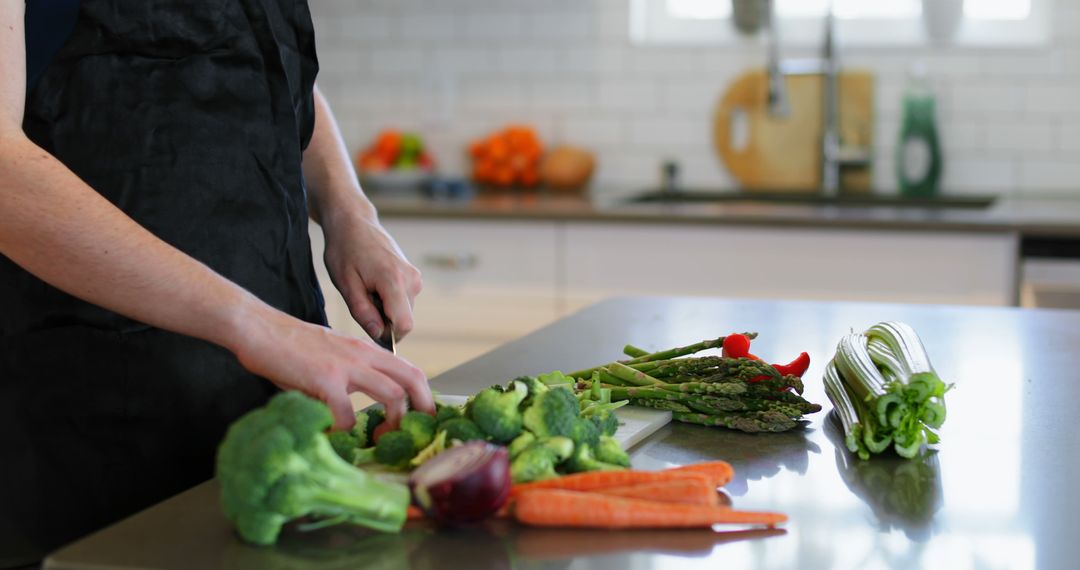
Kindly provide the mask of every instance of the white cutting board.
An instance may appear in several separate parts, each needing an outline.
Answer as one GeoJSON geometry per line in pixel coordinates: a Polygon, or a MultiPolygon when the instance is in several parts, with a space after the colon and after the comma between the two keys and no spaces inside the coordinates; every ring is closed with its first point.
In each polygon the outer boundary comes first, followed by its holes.
{"type": "MultiPolygon", "coordinates": [[[[635,406],[624,406],[614,411],[620,424],[614,436],[624,450],[628,450],[671,421],[671,412],[667,411],[635,406]]],[[[438,400],[447,405],[461,406],[465,404],[467,397],[452,395],[439,395],[438,400]]]]}

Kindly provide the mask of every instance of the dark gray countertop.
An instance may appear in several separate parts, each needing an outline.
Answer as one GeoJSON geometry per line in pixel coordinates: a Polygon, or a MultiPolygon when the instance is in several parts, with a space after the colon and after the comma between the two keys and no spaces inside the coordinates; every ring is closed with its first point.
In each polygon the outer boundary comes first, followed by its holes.
{"type": "Polygon", "coordinates": [[[437,377],[433,385],[444,394],[469,393],[520,374],[579,368],[616,358],[627,341],[648,349],[680,345],[740,329],[760,332],[753,351],[771,360],[783,360],[805,349],[814,359],[806,377],[806,396],[829,407],[820,383],[823,366],[842,334],[887,319],[905,320],[919,330],[939,373],[957,386],[948,396],[949,414],[938,449],[913,462],[886,455],[863,463],[847,455],[827,414],[817,413],[806,428],[784,434],[752,435],[682,424],[666,426],[634,449],[634,466],[648,469],[721,457],[735,465],[736,479],[726,488],[736,508],[778,510],[791,516],[783,530],[717,533],[706,531],[632,532],[537,530],[504,523],[466,530],[437,532],[424,526],[410,526],[402,535],[376,535],[358,529],[334,528],[307,534],[286,531],[276,548],[255,548],[240,544],[219,512],[214,482],[206,483],[52,554],[47,568],[578,568],[690,569],[695,568],[920,568],[1070,568],[1080,559],[1080,495],[1074,482],[1080,470],[1080,436],[1073,425],[1080,393],[1075,371],[1080,370],[1080,312],[1019,309],[848,303],[743,301],[697,298],[633,298],[608,301],[582,311],[437,377]]]}
{"type": "Polygon", "coordinates": [[[1060,198],[999,198],[988,209],[875,206],[838,206],[758,202],[680,203],[628,203],[629,194],[613,191],[585,197],[574,197],[534,193],[485,194],[468,201],[436,201],[413,197],[395,197],[391,194],[375,194],[374,200],[383,218],[410,217],[456,219],[493,219],[746,225],[783,225],[787,227],[826,227],[833,228],[1016,232],[1029,236],[1080,237],[1080,199],[1060,198]]]}

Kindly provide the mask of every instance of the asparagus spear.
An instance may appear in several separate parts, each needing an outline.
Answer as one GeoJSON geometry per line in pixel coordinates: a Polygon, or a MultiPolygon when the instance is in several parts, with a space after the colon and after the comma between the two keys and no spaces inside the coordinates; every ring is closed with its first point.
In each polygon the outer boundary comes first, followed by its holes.
{"type": "Polygon", "coordinates": [[[783,414],[775,411],[760,411],[756,412],[736,412],[721,414],[712,414],[673,412],[673,420],[709,426],[721,426],[742,431],[749,433],[786,431],[797,426],[797,422],[783,414]]]}
{"type": "MultiPolygon", "coordinates": [[[[641,363],[654,361],[667,360],[696,353],[709,349],[722,347],[725,337],[706,340],[686,346],[674,348],[643,355],[619,363],[632,366],[641,363]]],[[[608,365],[606,364],[570,373],[569,376],[576,378],[590,378],[593,371],[608,365]]],[[[750,339],[756,338],[757,333],[742,333],[750,339]]]]}

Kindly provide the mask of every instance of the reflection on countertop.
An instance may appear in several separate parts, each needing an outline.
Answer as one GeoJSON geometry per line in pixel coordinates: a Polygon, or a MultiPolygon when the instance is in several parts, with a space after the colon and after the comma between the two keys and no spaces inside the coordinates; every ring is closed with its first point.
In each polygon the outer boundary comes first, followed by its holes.
{"type": "Polygon", "coordinates": [[[833,444],[837,468],[847,487],[871,508],[878,522],[880,532],[887,532],[895,528],[903,530],[907,537],[914,541],[923,542],[930,536],[935,515],[942,506],[941,470],[938,451],[926,448],[921,455],[910,461],[890,453],[867,460],[862,460],[847,451],[843,442],[843,434],[831,411],[823,423],[825,434],[833,444]]]}
{"type": "MultiPolygon", "coordinates": [[[[898,206],[886,200],[881,205],[850,203],[844,204],[763,200],[691,200],[638,202],[644,191],[611,190],[583,196],[564,195],[540,191],[482,193],[468,200],[431,200],[415,194],[374,194],[373,199],[383,217],[474,218],[527,220],[541,220],[748,225],[782,225],[786,227],[819,227],[951,231],[1014,231],[1033,236],[1080,236],[1080,199],[1063,196],[999,197],[986,207],[898,206]]],[[[957,204],[965,202],[963,196],[957,196],[957,204]]]]}

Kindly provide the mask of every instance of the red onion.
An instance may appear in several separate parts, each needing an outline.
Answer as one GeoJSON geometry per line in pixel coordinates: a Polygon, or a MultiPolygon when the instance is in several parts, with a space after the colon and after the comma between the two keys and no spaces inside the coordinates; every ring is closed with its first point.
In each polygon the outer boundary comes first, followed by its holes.
{"type": "Polygon", "coordinates": [[[478,441],[472,441],[439,453],[416,469],[408,479],[415,503],[437,521],[450,524],[468,523],[483,519],[496,513],[508,499],[511,488],[508,454],[506,448],[478,441]]]}

